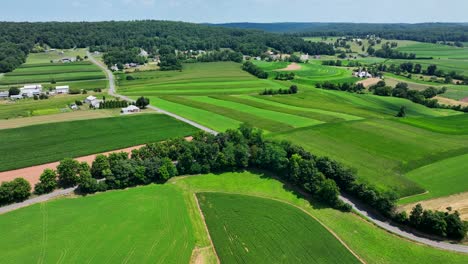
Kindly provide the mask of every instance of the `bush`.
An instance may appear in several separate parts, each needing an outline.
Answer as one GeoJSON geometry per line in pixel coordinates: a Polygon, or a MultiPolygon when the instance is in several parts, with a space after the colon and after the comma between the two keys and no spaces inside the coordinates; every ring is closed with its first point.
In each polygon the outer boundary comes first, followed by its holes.
{"type": "Polygon", "coordinates": [[[2,182],[0,186],[0,205],[4,205],[23,201],[30,197],[31,191],[31,185],[25,179],[21,178],[17,178],[9,182],[2,182]]]}
{"type": "Polygon", "coordinates": [[[69,94],[80,94],[81,92],[81,90],[76,88],[70,88],[69,90],[69,94]]]}
{"type": "Polygon", "coordinates": [[[150,102],[149,98],[146,98],[142,96],[143,97],[138,98],[136,102],[136,106],[140,108],[141,109],[146,109],[146,108],[150,103],[150,102]]]}
{"type": "Polygon", "coordinates": [[[40,178],[40,182],[35,185],[35,189],[34,193],[39,195],[49,193],[56,189],[58,184],[57,181],[57,175],[55,171],[51,169],[45,169],[43,173],[41,174],[40,178]]]}

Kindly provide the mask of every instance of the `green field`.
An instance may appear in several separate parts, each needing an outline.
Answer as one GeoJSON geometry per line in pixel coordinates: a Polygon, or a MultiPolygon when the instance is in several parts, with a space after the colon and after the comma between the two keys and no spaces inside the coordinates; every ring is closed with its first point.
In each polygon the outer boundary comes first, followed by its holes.
{"type": "Polygon", "coordinates": [[[416,54],[417,57],[432,57],[435,59],[440,59],[444,58],[449,59],[468,59],[468,48],[464,47],[462,48],[458,47],[439,44],[427,43],[414,42],[414,43],[400,47],[397,47],[397,50],[401,52],[412,53],[416,54]]]}
{"type": "Polygon", "coordinates": [[[169,138],[193,135],[198,129],[164,115],[154,114],[142,114],[138,115],[85,120],[37,125],[11,129],[0,130],[0,137],[2,141],[0,148],[0,153],[10,153],[0,156],[0,171],[4,171],[61,160],[67,157],[76,157],[118,149],[143,144],[161,141],[169,138]]]}
{"type": "Polygon", "coordinates": [[[465,192],[468,190],[467,172],[468,172],[468,154],[462,155],[442,160],[414,170],[407,173],[407,177],[425,188],[429,192],[421,195],[414,196],[401,200],[401,203],[413,203],[418,201],[441,197],[455,194],[465,192]]]}
{"type": "Polygon", "coordinates": [[[299,209],[285,203],[268,199],[242,195],[217,193],[199,193],[197,196],[207,225],[217,253],[222,263],[361,263],[321,225],[307,214],[299,209]]]}
{"type": "MultiPolygon", "coordinates": [[[[310,202],[302,198],[298,193],[291,190],[285,185],[260,173],[242,172],[244,173],[226,173],[219,175],[212,174],[193,177],[174,178],[170,182],[188,192],[221,192],[233,194],[241,194],[281,200],[302,208],[315,217],[334,232],[360,257],[367,263],[402,263],[403,259],[405,264],[419,263],[467,263],[468,255],[455,253],[417,244],[388,233],[369,222],[354,214],[340,212],[336,210],[324,207],[314,201],[310,202]]],[[[266,211],[261,208],[261,212],[266,211]]]]}
{"type": "MultiPolygon", "coordinates": [[[[453,156],[468,153],[468,149],[464,147],[468,141],[468,134],[461,127],[465,117],[459,112],[441,109],[431,109],[404,99],[317,89],[313,85],[315,80],[326,80],[330,78],[338,82],[348,80],[351,73],[343,69],[313,64],[300,64],[303,68],[297,72],[295,81],[256,80],[267,84],[266,88],[276,85],[287,87],[293,83],[299,84],[299,93],[295,95],[261,96],[257,94],[258,89],[249,91],[225,88],[231,81],[221,81],[215,76],[236,75],[244,75],[238,63],[199,63],[187,65],[182,72],[153,72],[135,73],[136,81],[120,81],[119,92],[134,98],[140,95],[149,95],[153,105],[175,113],[218,131],[235,128],[241,123],[248,123],[265,130],[271,138],[292,141],[315,154],[329,156],[357,169],[360,180],[371,183],[382,189],[394,190],[403,197],[424,192],[425,187],[404,176],[407,171],[453,156]],[[400,122],[391,121],[401,106],[405,106],[408,117],[400,122]],[[168,77],[175,82],[175,86],[168,85],[168,77]],[[143,86],[134,84],[144,82],[143,86]],[[205,87],[199,83],[210,84],[205,87]]],[[[256,62],[257,65],[270,72],[288,65],[283,62],[256,62]]]]}
{"type": "Polygon", "coordinates": [[[75,199],[64,199],[38,204],[0,216],[0,230],[2,237],[0,244],[0,250],[2,257],[1,263],[156,263],[188,263],[195,243],[193,230],[183,196],[175,187],[168,185],[153,185],[126,190],[116,191],[75,199]]]}
{"type": "MultiPolygon", "coordinates": [[[[257,222],[268,223],[261,215],[275,215],[275,219],[270,219],[269,223],[294,223],[292,232],[300,232],[297,237],[290,236],[290,232],[276,240],[277,237],[269,237],[255,244],[256,247],[262,243],[266,246],[283,245],[288,241],[300,242],[308,245],[306,250],[300,252],[301,256],[314,253],[314,260],[324,263],[346,263],[350,256],[336,240],[311,218],[294,207],[279,202],[285,202],[300,208],[313,216],[326,226],[331,229],[361,258],[367,263],[401,263],[402,258],[407,263],[467,263],[468,256],[416,244],[388,233],[352,213],[343,213],[336,210],[324,207],[313,201],[309,202],[280,182],[260,173],[241,172],[216,175],[212,174],[189,177],[177,177],[170,180],[167,184],[133,188],[76,198],[61,198],[48,202],[31,206],[1,215],[0,222],[2,263],[82,263],[125,262],[144,263],[148,262],[163,263],[188,263],[193,249],[203,249],[205,263],[216,263],[205,229],[194,198],[194,193],[205,192],[221,192],[263,197],[251,200],[256,204],[242,202],[245,206],[238,208],[239,216],[246,210],[259,209],[247,215],[256,221],[249,225],[246,218],[231,223],[272,232],[285,231],[280,226],[271,231],[266,224],[259,226],[257,222]],[[284,210],[288,214],[280,215],[277,210],[284,210]],[[328,247],[316,252],[322,246],[321,242],[328,247]],[[271,205],[274,210],[266,210],[271,205]],[[280,201],[264,200],[275,199],[280,201]]],[[[269,253],[281,254],[280,248],[272,247],[269,253]]],[[[221,203],[228,208],[236,208],[236,203],[221,203]]],[[[250,253],[266,252],[254,250],[250,247],[250,253]]],[[[242,229],[243,235],[251,236],[242,229]]],[[[231,216],[236,212],[225,212],[231,216]]],[[[297,262],[295,258],[288,262],[297,262]]]]}

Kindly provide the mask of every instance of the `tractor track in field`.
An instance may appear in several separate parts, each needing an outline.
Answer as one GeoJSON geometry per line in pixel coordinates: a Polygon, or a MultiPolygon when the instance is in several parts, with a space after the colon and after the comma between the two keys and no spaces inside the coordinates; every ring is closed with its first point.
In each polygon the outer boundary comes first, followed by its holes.
{"type": "MultiPolygon", "coordinates": [[[[118,94],[116,91],[115,78],[112,72],[104,65],[100,62],[95,59],[88,50],[87,55],[91,62],[92,62],[102,69],[106,74],[107,78],[109,82],[109,92],[108,90],[109,95],[116,97],[129,102],[135,102],[135,100],[123,95],[118,94]]],[[[218,134],[218,132],[202,125],[173,113],[156,107],[151,105],[147,106],[147,108],[154,110],[158,112],[172,117],[178,120],[186,123],[202,130],[206,132],[214,135],[218,134]]]]}

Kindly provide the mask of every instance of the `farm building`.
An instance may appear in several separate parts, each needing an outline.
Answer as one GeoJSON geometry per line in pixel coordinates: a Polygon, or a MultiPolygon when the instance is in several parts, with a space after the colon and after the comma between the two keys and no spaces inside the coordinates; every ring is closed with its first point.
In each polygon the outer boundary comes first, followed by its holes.
{"type": "Polygon", "coordinates": [[[93,100],[94,102],[97,98],[95,96],[91,96],[91,95],[87,97],[84,101],[85,103],[89,103],[90,104],[93,100]]]}
{"type": "Polygon", "coordinates": [[[120,109],[123,114],[127,114],[140,112],[140,108],[136,107],[138,106],[133,105],[129,105],[128,107],[120,109]]]}
{"type": "Polygon", "coordinates": [[[0,91],[0,98],[5,98],[9,97],[9,92],[7,91],[0,91]]]}
{"type": "Polygon", "coordinates": [[[93,108],[99,108],[100,106],[100,102],[101,104],[102,100],[96,100],[98,99],[91,101],[90,104],[93,108]]]}
{"type": "Polygon", "coordinates": [[[69,92],[69,86],[57,86],[55,90],[55,93],[58,94],[68,94],[69,92]]]}
{"type": "Polygon", "coordinates": [[[15,100],[19,99],[23,99],[23,97],[20,93],[19,95],[14,95],[10,96],[10,99],[15,100]]]}
{"type": "Polygon", "coordinates": [[[35,95],[40,95],[42,92],[42,85],[38,84],[33,84],[35,85],[26,85],[22,88],[20,88],[20,94],[28,97],[32,97],[35,95]]]}
{"type": "Polygon", "coordinates": [[[140,49],[140,51],[139,56],[144,57],[148,57],[149,53],[148,55],[148,52],[143,49],[140,49]]]}
{"type": "Polygon", "coordinates": [[[373,77],[372,74],[368,73],[370,72],[362,71],[358,71],[360,72],[355,72],[354,75],[355,77],[362,78],[371,78],[373,77]]]}
{"type": "Polygon", "coordinates": [[[69,63],[77,61],[76,60],[76,58],[62,58],[61,61],[63,63],[69,63]]]}
{"type": "Polygon", "coordinates": [[[302,62],[308,61],[309,59],[309,54],[308,53],[306,54],[301,54],[300,59],[302,62]]]}

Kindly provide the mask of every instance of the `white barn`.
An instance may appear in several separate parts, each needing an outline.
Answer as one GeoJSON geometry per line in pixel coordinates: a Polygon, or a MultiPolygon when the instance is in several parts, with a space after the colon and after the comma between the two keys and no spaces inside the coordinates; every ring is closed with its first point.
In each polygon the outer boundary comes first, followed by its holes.
{"type": "Polygon", "coordinates": [[[66,86],[56,86],[55,91],[56,94],[68,94],[69,92],[69,87],[68,85],[66,86]]]}
{"type": "Polygon", "coordinates": [[[28,97],[32,97],[35,95],[40,95],[42,92],[42,85],[38,84],[35,84],[31,85],[26,85],[22,88],[20,88],[20,94],[28,97]]]}
{"type": "Polygon", "coordinates": [[[142,111],[137,106],[133,105],[129,105],[128,107],[124,108],[121,109],[122,114],[126,114],[135,113],[142,111]]]}

